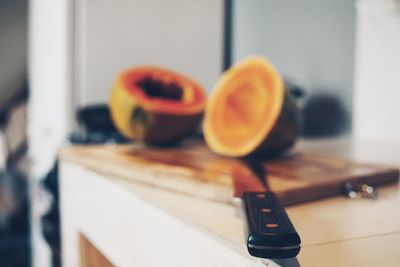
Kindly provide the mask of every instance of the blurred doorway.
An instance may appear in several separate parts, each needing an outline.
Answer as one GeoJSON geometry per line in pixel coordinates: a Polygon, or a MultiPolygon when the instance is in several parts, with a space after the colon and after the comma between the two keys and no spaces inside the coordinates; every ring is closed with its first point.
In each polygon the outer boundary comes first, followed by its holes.
{"type": "Polygon", "coordinates": [[[27,40],[28,0],[5,0],[0,2],[0,130],[0,266],[14,266],[19,267],[30,266],[30,237],[28,184],[27,173],[28,167],[26,157],[27,148],[26,127],[26,107],[28,96],[27,71],[27,40]]]}

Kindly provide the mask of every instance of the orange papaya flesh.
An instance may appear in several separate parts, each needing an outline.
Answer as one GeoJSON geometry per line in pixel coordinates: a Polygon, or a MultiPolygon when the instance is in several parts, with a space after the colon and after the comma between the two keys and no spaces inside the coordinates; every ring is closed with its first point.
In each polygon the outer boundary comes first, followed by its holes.
{"type": "Polygon", "coordinates": [[[299,111],[294,101],[286,89],[284,82],[276,68],[265,58],[253,56],[245,59],[223,73],[209,98],[205,112],[204,131],[205,140],[210,149],[218,154],[234,157],[259,156],[274,156],[280,154],[293,145],[299,133],[299,111]]]}

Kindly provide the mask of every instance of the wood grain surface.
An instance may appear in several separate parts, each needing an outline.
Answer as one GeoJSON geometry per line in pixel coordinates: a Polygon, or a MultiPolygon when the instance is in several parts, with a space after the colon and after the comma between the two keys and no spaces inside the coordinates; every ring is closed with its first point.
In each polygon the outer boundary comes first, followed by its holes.
{"type": "Polygon", "coordinates": [[[81,234],[79,234],[80,257],[80,267],[112,267],[114,266],[92,243],[81,234]]]}
{"type": "Polygon", "coordinates": [[[271,190],[275,192],[284,205],[289,205],[343,193],[345,183],[377,185],[398,181],[399,173],[398,168],[379,165],[355,162],[321,155],[295,152],[279,158],[271,159],[235,159],[223,157],[214,154],[200,141],[189,141],[178,147],[152,148],[140,145],[95,146],[73,147],[66,148],[60,153],[63,159],[77,162],[100,173],[119,178],[126,179],[139,183],[226,203],[234,203],[233,198],[245,191],[260,191],[271,190]],[[257,168],[265,171],[261,174],[256,172],[257,168]],[[258,165],[255,169],[253,165],[258,165]]]}

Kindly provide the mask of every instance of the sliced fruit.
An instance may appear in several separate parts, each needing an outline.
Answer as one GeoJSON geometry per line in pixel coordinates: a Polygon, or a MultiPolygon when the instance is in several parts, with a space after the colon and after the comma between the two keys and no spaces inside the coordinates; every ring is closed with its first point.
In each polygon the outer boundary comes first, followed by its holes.
{"type": "Polygon", "coordinates": [[[183,75],[167,69],[153,66],[144,66],[127,70],[118,75],[112,90],[109,104],[113,121],[119,131],[129,139],[142,141],[149,144],[162,145],[177,141],[184,137],[189,135],[196,131],[201,120],[206,102],[206,97],[205,90],[198,83],[183,75]]]}
{"type": "Polygon", "coordinates": [[[204,133],[206,142],[210,149],[216,153],[227,156],[240,157],[256,154],[272,156],[282,152],[293,144],[299,132],[299,112],[293,100],[285,88],[284,82],[275,67],[265,58],[253,56],[245,59],[224,72],[215,87],[207,103],[204,125],[204,133]]]}

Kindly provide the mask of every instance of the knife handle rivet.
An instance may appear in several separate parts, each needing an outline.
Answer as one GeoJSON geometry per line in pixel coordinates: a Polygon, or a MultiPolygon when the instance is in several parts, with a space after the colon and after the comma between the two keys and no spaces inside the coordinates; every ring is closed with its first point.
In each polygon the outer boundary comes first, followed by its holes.
{"type": "Polygon", "coordinates": [[[272,210],[268,208],[263,208],[262,207],[261,212],[266,213],[270,213],[272,210]]]}
{"type": "Polygon", "coordinates": [[[259,193],[261,194],[257,194],[257,198],[265,198],[266,197],[265,194],[259,193]]]}
{"type": "Polygon", "coordinates": [[[276,228],[280,225],[273,223],[269,223],[265,225],[267,228],[276,228]]]}

